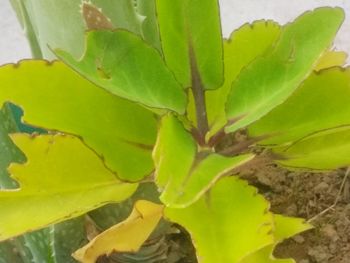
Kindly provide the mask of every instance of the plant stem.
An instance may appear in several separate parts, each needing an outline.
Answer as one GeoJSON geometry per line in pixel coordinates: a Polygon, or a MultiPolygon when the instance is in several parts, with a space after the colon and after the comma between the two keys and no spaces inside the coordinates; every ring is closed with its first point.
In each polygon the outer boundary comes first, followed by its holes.
{"type": "Polygon", "coordinates": [[[200,137],[201,143],[205,143],[205,136],[209,129],[207,114],[206,109],[205,96],[205,92],[201,78],[198,70],[198,66],[192,44],[190,41],[189,48],[189,54],[191,71],[192,83],[192,90],[194,98],[196,111],[197,126],[200,137]]]}

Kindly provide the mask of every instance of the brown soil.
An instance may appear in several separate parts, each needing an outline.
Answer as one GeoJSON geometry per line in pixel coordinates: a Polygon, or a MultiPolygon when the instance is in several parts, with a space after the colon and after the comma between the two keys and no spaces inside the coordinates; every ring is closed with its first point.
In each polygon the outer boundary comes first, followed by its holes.
{"type": "Polygon", "coordinates": [[[271,209],[273,212],[291,216],[302,217],[311,221],[315,228],[286,241],[279,245],[274,253],[278,258],[292,257],[299,263],[350,263],[350,176],[344,178],[346,170],[340,170],[328,173],[309,173],[291,172],[272,164],[270,164],[261,169],[244,173],[244,178],[249,180],[253,185],[257,186],[259,190],[271,203],[271,209]]]}

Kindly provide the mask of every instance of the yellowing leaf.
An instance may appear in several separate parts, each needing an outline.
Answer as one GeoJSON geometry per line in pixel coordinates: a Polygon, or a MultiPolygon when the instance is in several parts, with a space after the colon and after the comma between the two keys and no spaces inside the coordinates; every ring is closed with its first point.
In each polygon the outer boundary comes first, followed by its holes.
{"type": "Polygon", "coordinates": [[[20,106],[24,111],[24,121],[45,128],[75,135],[81,137],[88,146],[94,149],[99,156],[103,157],[107,166],[117,173],[118,177],[126,180],[133,181],[141,179],[153,170],[151,151],[156,138],[156,120],[153,114],[140,106],[115,96],[92,84],[74,72],[61,62],[56,62],[49,64],[45,61],[36,60],[32,61],[23,61],[16,65],[6,65],[0,68],[0,105],[8,100],[20,106]]]}
{"type": "Polygon", "coordinates": [[[277,162],[285,166],[299,168],[306,168],[320,170],[329,170],[350,166],[350,126],[342,127],[326,130],[316,133],[292,144],[286,147],[278,147],[274,148],[274,152],[275,152],[283,157],[277,162]]]}
{"type": "Polygon", "coordinates": [[[249,135],[255,137],[267,137],[259,143],[275,145],[284,144],[288,145],[309,135],[319,131],[350,124],[350,69],[330,68],[318,73],[314,73],[284,102],[258,121],[248,127],[249,135]]]}
{"type": "Polygon", "coordinates": [[[272,215],[268,210],[269,206],[267,201],[261,196],[256,194],[256,190],[245,182],[235,177],[228,177],[219,180],[209,193],[190,206],[185,208],[165,208],[165,217],[171,221],[179,224],[186,228],[189,232],[193,240],[199,262],[204,263],[224,262],[231,263],[237,263],[244,257],[274,242],[272,233],[273,225],[273,219],[272,215]]]}
{"type": "Polygon", "coordinates": [[[251,160],[255,156],[252,154],[247,154],[231,157],[227,157],[214,153],[210,149],[204,150],[197,149],[196,143],[190,133],[186,131],[180,121],[172,115],[166,115],[162,120],[158,138],[153,154],[156,167],[156,182],[158,187],[162,189],[160,200],[168,206],[175,207],[185,207],[196,201],[221,177],[233,169],[251,160]]]}
{"type": "Polygon", "coordinates": [[[312,226],[306,223],[303,219],[297,218],[288,217],[280,215],[274,215],[274,222],[275,226],[274,231],[275,243],[267,246],[252,254],[248,256],[238,263],[295,263],[294,259],[276,259],[273,255],[273,251],[276,245],[286,239],[304,231],[308,230],[312,228],[312,226]]]}
{"type": "Polygon", "coordinates": [[[314,69],[317,71],[318,71],[336,66],[343,66],[346,62],[348,56],[345,52],[337,51],[327,51],[320,59],[314,69]]]}
{"type": "Polygon", "coordinates": [[[137,184],[129,184],[120,182],[110,170],[106,169],[100,158],[77,138],[72,136],[56,135],[45,135],[34,137],[28,135],[16,134],[11,137],[24,153],[29,161],[24,164],[11,164],[9,171],[13,178],[21,184],[19,189],[0,191],[0,240],[4,240],[9,238],[78,216],[109,202],[118,202],[127,198],[136,190],[137,184]]]}
{"type": "Polygon", "coordinates": [[[78,250],[72,256],[77,260],[84,263],[95,263],[99,256],[105,255],[109,255],[113,252],[137,252],[155,228],[162,216],[163,206],[147,201],[141,200],[136,202],[133,211],[127,219],[120,223],[108,229],[94,238],[90,243],[78,250]]]}

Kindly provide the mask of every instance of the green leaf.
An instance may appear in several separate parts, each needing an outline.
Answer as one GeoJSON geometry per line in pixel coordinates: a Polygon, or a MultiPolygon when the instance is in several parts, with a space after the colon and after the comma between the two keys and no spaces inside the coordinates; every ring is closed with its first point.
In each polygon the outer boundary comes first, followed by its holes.
{"type": "Polygon", "coordinates": [[[232,83],[237,77],[243,68],[245,67],[258,57],[264,55],[267,51],[271,49],[273,44],[280,34],[280,26],[276,23],[272,21],[256,21],[251,24],[246,24],[231,34],[230,38],[224,41],[224,75],[225,81],[222,87],[213,91],[207,91],[206,96],[207,112],[210,127],[211,125],[210,135],[214,134],[226,124],[225,105],[232,83]]]}
{"type": "Polygon", "coordinates": [[[282,31],[279,41],[275,45],[274,50],[267,55],[257,60],[244,69],[233,84],[226,106],[226,111],[229,121],[237,120],[233,125],[227,127],[227,131],[232,132],[240,128],[244,127],[266,115],[267,113],[287,99],[292,93],[307,77],[311,72],[322,53],[331,45],[332,41],[344,18],[344,13],[342,9],[338,8],[318,8],[311,12],[307,12],[301,16],[292,23],[285,26],[282,31]]]}
{"type": "MultiPolygon", "coordinates": [[[[76,262],[71,255],[73,252],[87,242],[83,217],[79,217],[57,224],[41,230],[32,232],[8,241],[0,243],[0,252],[1,252],[1,244],[7,244],[6,247],[11,246],[15,252],[11,253],[21,257],[25,263],[40,262],[70,263],[74,263],[76,262]]],[[[3,263],[11,263],[17,261],[8,260],[3,263]]],[[[2,253],[0,253],[0,263],[1,262],[2,253]]]]}
{"type": "Polygon", "coordinates": [[[285,102],[273,110],[261,119],[248,127],[249,135],[255,137],[264,136],[267,138],[260,143],[262,144],[289,144],[315,132],[322,130],[350,124],[350,105],[349,101],[350,95],[350,69],[331,68],[318,73],[313,73],[291,97],[285,102]]]}
{"type": "MultiPolygon", "coordinates": [[[[55,57],[49,47],[54,48],[61,48],[71,53],[76,57],[82,56],[84,45],[84,34],[86,29],[81,12],[81,0],[27,0],[23,1],[23,9],[27,14],[26,25],[33,27],[34,32],[44,57],[51,59],[55,57]]],[[[123,28],[137,34],[141,34],[141,30],[142,18],[137,14],[133,5],[133,0],[92,0],[91,2],[102,10],[117,28],[123,28]]],[[[20,11],[17,7],[15,11],[20,11]]]]}
{"type": "Polygon", "coordinates": [[[190,60],[196,60],[200,76],[205,89],[213,89],[217,88],[222,84],[223,80],[222,43],[219,10],[218,2],[215,0],[176,0],[170,1],[156,0],[156,7],[163,53],[166,62],[169,67],[174,73],[176,77],[184,87],[191,87],[191,71],[190,60]],[[194,54],[191,57],[191,47],[194,54]]]}
{"type": "Polygon", "coordinates": [[[274,215],[274,222],[275,226],[274,232],[275,242],[273,245],[269,245],[250,255],[244,258],[240,263],[295,263],[294,259],[276,259],[273,255],[273,251],[276,245],[285,239],[286,239],[304,231],[308,230],[312,228],[312,226],[304,222],[304,220],[299,218],[286,217],[281,215],[274,215]]]}
{"type": "Polygon", "coordinates": [[[72,253],[83,245],[88,242],[87,237],[86,239],[87,234],[85,228],[85,222],[84,217],[80,217],[62,222],[54,225],[50,227],[50,248],[52,252],[52,257],[55,263],[74,263],[76,262],[71,255],[72,253]]]}
{"type": "Polygon", "coordinates": [[[30,258],[32,262],[52,262],[53,258],[52,257],[52,253],[50,245],[49,232],[49,228],[45,228],[38,231],[31,232],[17,238],[18,239],[23,241],[24,247],[30,251],[30,258]]]}
{"type": "Polygon", "coordinates": [[[10,101],[22,107],[25,113],[24,120],[29,123],[52,130],[57,130],[62,132],[76,135],[82,138],[87,145],[95,150],[97,154],[104,158],[106,165],[114,171],[118,173],[118,177],[128,180],[135,181],[141,179],[152,171],[153,165],[151,151],[156,138],[156,121],[152,113],[135,104],[112,95],[99,88],[82,78],[59,61],[49,65],[44,61],[24,61],[17,65],[7,65],[0,68],[1,89],[0,96],[0,104],[10,101]]]}
{"type": "Polygon", "coordinates": [[[11,118],[9,110],[7,109],[8,105],[5,105],[1,111],[0,109],[0,189],[12,189],[17,186],[16,182],[10,178],[8,173],[7,168],[11,162],[25,162],[25,157],[22,153],[12,141],[8,135],[8,133],[16,130],[15,125],[13,118],[11,118]]]}
{"type": "Polygon", "coordinates": [[[19,253],[15,250],[16,248],[12,243],[8,242],[4,242],[0,243],[0,263],[23,263],[23,261],[19,253]]]}
{"type": "Polygon", "coordinates": [[[197,258],[203,263],[223,262],[238,263],[244,257],[274,242],[272,233],[273,223],[273,218],[271,213],[267,212],[269,207],[267,201],[257,194],[255,189],[249,186],[243,181],[235,177],[227,177],[218,181],[207,196],[203,196],[200,200],[188,207],[183,209],[169,208],[165,208],[165,217],[171,221],[179,224],[186,228],[190,233],[197,251],[197,258]]]}
{"type": "Polygon", "coordinates": [[[81,215],[108,202],[119,202],[130,196],[136,189],[137,185],[124,183],[117,180],[112,172],[108,170],[94,152],[89,149],[76,137],[64,135],[43,135],[36,137],[25,135],[17,134],[12,136],[15,142],[26,155],[29,161],[25,164],[14,164],[8,168],[13,178],[19,182],[21,188],[10,191],[0,191],[0,215],[1,219],[0,226],[0,241],[31,231],[81,215]]]}
{"type": "Polygon", "coordinates": [[[13,117],[13,120],[16,127],[16,132],[31,134],[34,133],[42,134],[46,134],[48,132],[47,131],[41,128],[36,127],[32,126],[27,123],[23,123],[22,120],[23,114],[23,110],[19,107],[11,103],[8,103],[8,107],[7,107],[13,117]]]}
{"type": "Polygon", "coordinates": [[[287,147],[280,147],[274,148],[274,152],[281,156],[281,159],[277,162],[285,166],[300,168],[305,168],[323,170],[329,170],[349,166],[350,164],[350,131],[349,126],[325,130],[298,141],[287,147]]]}
{"type": "Polygon", "coordinates": [[[161,125],[153,155],[156,167],[156,182],[158,186],[162,191],[160,199],[165,205],[173,207],[186,207],[199,199],[218,179],[237,167],[251,160],[255,155],[248,154],[231,157],[227,157],[211,152],[211,149],[203,150],[197,149],[197,146],[191,134],[185,130],[180,121],[172,115],[166,115],[162,120],[161,125]]]}
{"type": "Polygon", "coordinates": [[[66,63],[92,82],[118,96],[134,101],[139,102],[147,106],[158,108],[164,108],[173,110],[179,113],[184,113],[186,105],[186,96],[180,85],[166,66],[158,51],[145,43],[141,38],[129,32],[121,30],[114,31],[101,31],[88,32],[86,42],[86,50],[83,58],[78,61],[73,58],[70,54],[62,50],[56,50],[56,55],[66,63]]]}

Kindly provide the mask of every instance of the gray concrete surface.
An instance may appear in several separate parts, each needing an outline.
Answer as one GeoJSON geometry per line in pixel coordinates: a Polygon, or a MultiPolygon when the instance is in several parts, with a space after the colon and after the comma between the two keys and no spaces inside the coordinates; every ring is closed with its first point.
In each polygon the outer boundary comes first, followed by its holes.
{"type": "MultiPolygon", "coordinates": [[[[350,53],[350,0],[258,0],[220,0],[221,10],[221,14],[223,25],[223,32],[225,36],[229,35],[231,31],[246,22],[251,22],[260,19],[273,19],[283,24],[291,20],[305,11],[320,6],[339,6],[344,8],[348,16],[343,26],[336,39],[335,44],[339,50],[345,50],[350,53]]],[[[15,62],[23,58],[28,58],[31,56],[29,47],[25,38],[24,33],[21,29],[11,8],[8,0],[0,0],[0,64],[11,62],[15,62]]]]}

